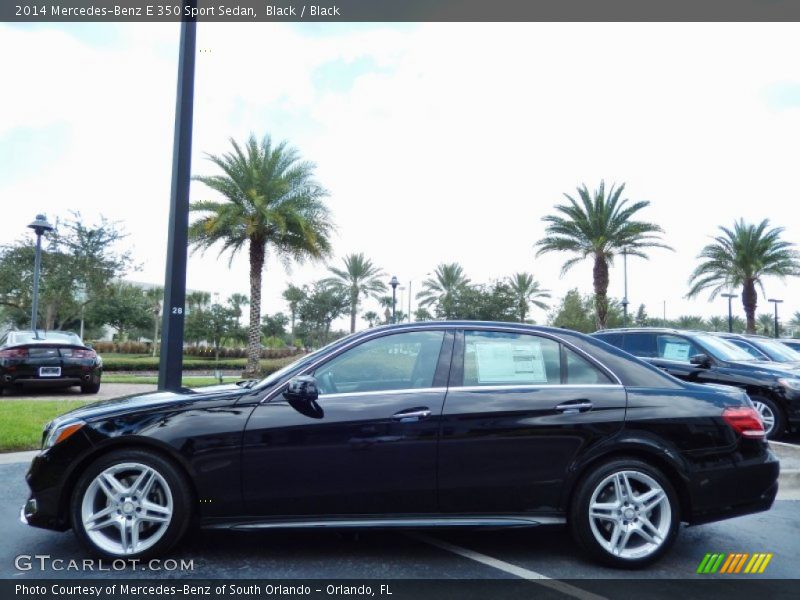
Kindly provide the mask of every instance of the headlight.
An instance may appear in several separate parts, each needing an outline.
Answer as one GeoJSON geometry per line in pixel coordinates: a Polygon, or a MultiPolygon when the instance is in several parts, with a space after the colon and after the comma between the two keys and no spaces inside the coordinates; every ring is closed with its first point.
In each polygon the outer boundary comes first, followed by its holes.
{"type": "Polygon", "coordinates": [[[793,391],[800,391],[800,379],[796,378],[780,378],[776,381],[781,385],[786,388],[793,391]]]}
{"type": "Polygon", "coordinates": [[[54,425],[49,432],[43,444],[43,449],[47,449],[65,440],[85,426],[85,422],[78,420],[72,420],[54,425]]]}

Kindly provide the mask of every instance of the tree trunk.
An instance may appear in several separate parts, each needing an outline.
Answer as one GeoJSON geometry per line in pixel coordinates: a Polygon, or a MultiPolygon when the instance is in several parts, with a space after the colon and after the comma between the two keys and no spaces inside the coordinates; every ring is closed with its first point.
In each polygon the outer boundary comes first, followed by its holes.
{"type": "Polygon", "coordinates": [[[595,294],[596,324],[597,329],[601,330],[606,328],[608,308],[608,302],[607,293],[609,282],[608,264],[604,255],[596,252],[593,270],[593,282],[595,294]]]}
{"type": "Polygon", "coordinates": [[[755,281],[751,278],[749,278],[744,281],[742,293],[742,301],[746,316],[746,332],[750,334],[756,333],[756,326],[755,315],[757,307],[757,293],[755,287],[755,281]]]}
{"type": "Polygon", "coordinates": [[[358,302],[358,292],[354,293],[356,294],[351,293],[350,306],[351,319],[350,326],[350,334],[355,332],[356,321],[358,302]]]}
{"type": "Polygon", "coordinates": [[[248,336],[247,363],[244,376],[250,378],[257,378],[260,374],[260,345],[261,333],[260,324],[261,316],[260,312],[262,279],[265,255],[265,244],[263,240],[251,239],[249,247],[250,271],[250,307],[248,336]]]}
{"type": "Polygon", "coordinates": [[[525,320],[527,312],[527,306],[525,302],[524,301],[520,301],[519,308],[520,322],[525,324],[525,320]]]}

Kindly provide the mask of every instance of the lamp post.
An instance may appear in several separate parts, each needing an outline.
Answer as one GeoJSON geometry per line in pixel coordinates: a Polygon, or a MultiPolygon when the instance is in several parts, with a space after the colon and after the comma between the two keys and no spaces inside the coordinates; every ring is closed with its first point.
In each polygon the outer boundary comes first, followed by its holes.
{"type": "Polygon", "coordinates": [[[396,289],[399,284],[399,280],[394,275],[390,281],[390,284],[392,288],[392,324],[396,323],[396,289]]]}
{"type": "Polygon", "coordinates": [[[46,231],[51,231],[55,228],[47,221],[45,214],[38,214],[33,222],[27,226],[35,232],[37,237],[35,255],[34,273],[32,306],[31,323],[31,328],[36,338],[38,338],[37,329],[38,300],[39,282],[41,263],[41,237],[46,231]]]}
{"type": "Polygon", "coordinates": [[[84,328],[85,306],[86,305],[88,296],[87,295],[86,285],[83,283],[79,283],[76,287],[75,297],[80,305],[80,337],[83,342],[84,336],[84,328]]]}
{"type": "Polygon", "coordinates": [[[622,301],[623,313],[623,327],[627,327],[628,323],[628,305],[629,303],[628,298],[627,275],[627,250],[625,247],[623,250],[623,263],[624,285],[624,296],[622,301]]]}
{"type": "Polygon", "coordinates": [[[777,338],[779,337],[778,305],[784,301],[780,299],[768,299],[768,302],[774,303],[774,337],[777,338]]]}
{"type": "Polygon", "coordinates": [[[409,323],[411,322],[411,300],[412,280],[409,280],[408,291],[408,314],[407,318],[409,323]]]}
{"type": "Polygon", "coordinates": [[[738,297],[738,295],[729,293],[722,293],[721,296],[728,299],[728,332],[732,334],[732,326],[733,322],[732,313],[732,299],[738,297]]]}

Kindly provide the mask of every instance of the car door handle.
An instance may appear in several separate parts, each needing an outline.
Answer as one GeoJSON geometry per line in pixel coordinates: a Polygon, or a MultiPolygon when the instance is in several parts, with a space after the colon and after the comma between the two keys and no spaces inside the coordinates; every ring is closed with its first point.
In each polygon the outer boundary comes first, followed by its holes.
{"type": "Polygon", "coordinates": [[[585,412],[592,409],[593,407],[592,403],[587,400],[580,400],[576,401],[568,402],[555,406],[555,410],[566,414],[576,414],[581,412],[585,412]]]}
{"type": "Polygon", "coordinates": [[[431,411],[427,408],[415,408],[396,413],[392,417],[393,420],[403,422],[412,422],[427,418],[431,416],[431,411]]]}

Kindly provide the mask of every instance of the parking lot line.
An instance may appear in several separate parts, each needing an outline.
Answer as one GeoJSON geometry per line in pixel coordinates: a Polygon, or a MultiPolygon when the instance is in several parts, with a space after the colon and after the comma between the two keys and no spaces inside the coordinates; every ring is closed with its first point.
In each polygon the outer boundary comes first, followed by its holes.
{"type": "Polygon", "coordinates": [[[410,537],[445,550],[532,582],[580,600],[607,600],[606,598],[558,580],[554,580],[542,574],[507,562],[421,533],[407,533],[410,537]]]}

